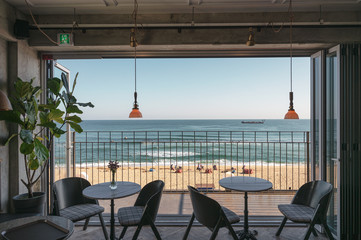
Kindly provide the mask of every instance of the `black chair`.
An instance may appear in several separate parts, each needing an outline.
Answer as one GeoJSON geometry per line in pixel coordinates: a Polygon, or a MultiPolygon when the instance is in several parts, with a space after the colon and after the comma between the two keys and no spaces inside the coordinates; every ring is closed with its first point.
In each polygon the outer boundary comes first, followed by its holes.
{"type": "Polygon", "coordinates": [[[188,236],[194,220],[196,218],[198,222],[205,226],[212,231],[211,240],[215,239],[221,227],[227,227],[235,240],[239,240],[231,224],[239,222],[240,220],[239,216],[235,213],[227,208],[222,206],[216,201],[206,196],[201,193],[196,189],[188,185],[188,188],[193,208],[193,213],[185,233],[183,240],[186,240],[188,236]]]}
{"type": "Polygon", "coordinates": [[[133,207],[126,207],[118,209],[118,218],[121,226],[123,226],[123,229],[119,239],[122,239],[124,236],[128,227],[131,226],[137,226],[137,228],[132,239],[136,240],[141,230],[142,226],[146,225],[150,225],[157,239],[161,240],[160,235],[154,223],[158,212],[159,207],[164,186],[164,182],[160,180],[156,180],[147,184],[147,185],[142,188],[133,207]]]}
{"type": "Polygon", "coordinates": [[[99,205],[97,200],[85,198],[82,194],[82,191],[87,187],[91,185],[87,180],[82,178],[77,177],[67,178],[56,181],[53,185],[54,202],[54,206],[53,211],[54,215],[61,216],[69,219],[74,222],[86,219],[83,230],[86,230],[91,216],[98,215],[101,223],[105,239],[108,239],[108,235],[103,218],[102,213],[105,209],[99,205]]]}
{"type": "Polygon", "coordinates": [[[326,218],[329,205],[332,195],[333,188],[331,184],[324,181],[313,181],[305,184],[299,189],[293,199],[291,204],[285,204],[277,205],[282,214],[285,216],[275,236],[279,236],[287,220],[288,219],[294,222],[301,223],[305,223],[309,224],[308,229],[304,238],[306,240],[310,237],[311,232],[317,237],[317,233],[313,226],[316,224],[322,224],[326,232],[327,236],[331,239],[334,239],[327,224],[326,218]]]}

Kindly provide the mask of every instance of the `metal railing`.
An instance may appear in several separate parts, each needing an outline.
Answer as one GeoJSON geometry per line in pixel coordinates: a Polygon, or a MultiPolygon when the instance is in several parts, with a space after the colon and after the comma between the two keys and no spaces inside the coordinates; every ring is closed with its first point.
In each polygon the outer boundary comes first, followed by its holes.
{"type": "MultiPolygon", "coordinates": [[[[109,160],[117,160],[121,166],[117,172],[117,180],[137,182],[142,186],[153,180],[160,179],[165,182],[165,191],[186,191],[188,185],[201,187],[206,190],[219,191],[225,191],[218,183],[221,178],[232,176],[253,176],[263,178],[273,182],[273,190],[296,190],[310,179],[309,144],[309,132],[261,131],[112,131],[108,132],[100,131],[88,131],[81,134],[73,133],[72,142],[72,175],[86,178],[93,184],[110,181],[111,175],[107,166],[109,160]]],[[[55,143],[55,180],[66,177],[65,143],[62,138],[55,143]]]]}

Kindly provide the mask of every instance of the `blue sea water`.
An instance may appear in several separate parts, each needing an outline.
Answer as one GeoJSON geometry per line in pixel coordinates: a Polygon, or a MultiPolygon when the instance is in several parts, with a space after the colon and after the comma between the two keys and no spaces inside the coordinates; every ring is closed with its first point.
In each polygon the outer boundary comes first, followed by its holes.
{"type": "Polygon", "coordinates": [[[135,119],[137,120],[87,120],[83,121],[81,125],[85,131],[310,131],[310,119],[290,120],[277,120],[273,119],[265,120],[264,124],[244,124],[241,122],[245,120],[250,121],[250,119],[228,120],[141,120],[135,119]]]}
{"type": "MultiPolygon", "coordinates": [[[[241,123],[245,120],[85,120],[81,125],[85,132],[75,135],[73,148],[76,164],[90,163],[105,164],[110,160],[117,160],[123,164],[136,164],[151,163],[168,165],[173,164],[181,165],[213,162],[219,164],[252,163],[256,164],[264,162],[285,163],[293,161],[305,162],[306,157],[307,133],[310,128],[310,120],[276,120],[270,119],[261,124],[253,124],[241,123]]],[[[62,159],[62,144],[58,144],[57,159],[62,159]]]]}

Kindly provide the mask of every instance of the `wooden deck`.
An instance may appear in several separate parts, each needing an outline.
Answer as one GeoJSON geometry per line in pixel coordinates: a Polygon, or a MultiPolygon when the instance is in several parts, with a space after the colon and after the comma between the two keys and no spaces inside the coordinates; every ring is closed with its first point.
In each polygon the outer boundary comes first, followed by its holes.
{"type": "MultiPolygon", "coordinates": [[[[282,216],[277,208],[278,204],[286,204],[290,203],[293,197],[294,193],[287,194],[283,193],[278,194],[276,193],[248,193],[249,215],[252,216],[282,216]]],[[[192,207],[189,195],[188,193],[164,193],[162,197],[161,203],[158,215],[188,215],[192,214],[192,207]]],[[[236,192],[229,193],[225,193],[207,193],[208,196],[214,199],[224,206],[230,209],[239,215],[243,215],[244,207],[244,194],[236,192]]],[[[115,209],[122,207],[133,205],[137,196],[136,195],[125,198],[115,200],[115,209]]],[[[110,213],[109,201],[100,201],[99,204],[106,208],[105,213],[110,213]]]]}
{"type": "MultiPolygon", "coordinates": [[[[276,227],[261,227],[251,228],[258,231],[258,235],[256,236],[258,240],[267,240],[271,239],[280,240],[295,240],[302,239],[307,229],[306,227],[287,227],[287,224],[279,237],[276,237],[275,234],[278,228],[276,227]]],[[[85,231],[83,231],[81,226],[77,226],[73,234],[68,240],[104,240],[104,236],[101,227],[90,227],[85,231]]],[[[163,240],[181,240],[187,227],[183,226],[184,227],[157,227],[163,240]]],[[[211,237],[211,232],[205,227],[198,227],[196,226],[192,228],[188,237],[188,240],[207,240],[211,237]]],[[[156,239],[150,227],[146,226],[142,228],[138,240],[151,240],[156,239]]],[[[233,239],[226,228],[221,228],[218,234],[216,239],[221,240],[231,240],[233,239]]],[[[130,227],[125,235],[124,240],[132,239],[132,237],[135,231],[135,227],[130,227]]],[[[324,240],[329,239],[320,233],[318,237],[314,237],[311,233],[310,240],[324,240]]],[[[118,224],[116,227],[116,236],[119,237],[122,228],[118,224]]],[[[236,231],[243,229],[240,227],[233,227],[236,231]]]]}
{"type": "MultiPolygon", "coordinates": [[[[281,240],[292,240],[301,239],[306,232],[307,228],[304,224],[293,224],[288,221],[280,237],[276,237],[275,234],[282,219],[282,215],[278,211],[277,204],[290,203],[293,197],[294,193],[279,193],[270,191],[266,193],[261,193],[249,194],[249,212],[250,216],[249,221],[251,229],[258,231],[257,239],[262,240],[274,239],[281,240]]],[[[163,239],[175,240],[182,239],[183,235],[192,212],[192,206],[188,193],[164,193],[156,222],[159,231],[163,239]]],[[[232,193],[207,193],[208,196],[213,198],[223,205],[229,208],[242,216],[244,204],[244,194],[236,192],[232,193]]],[[[103,233],[99,225],[98,218],[94,217],[90,221],[87,231],[82,230],[82,222],[77,222],[75,230],[70,240],[81,240],[104,239],[103,233]]],[[[188,239],[202,240],[209,239],[211,233],[207,228],[203,227],[195,220],[188,239]]],[[[121,207],[133,205],[137,196],[136,195],[127,198],[115,200],[116,210],[121,207]]],[[[150,227],[145,226],[142,230],[138,239],[155,239],[150,227]]],[[[104,218],[109,229],[109,218],[110,212],[109,201],[100,201],[100,204],[106,208],[104,218]]],[[[232,239],[227,229],[223,228],[218,234],[217,239],[232,239]]],[[[130,227],[124,239],[131,239],[136,227],[130,227]]],[[[241,222],[234,224],[234,230],[241,230],[243,227],[243,219],[241,216],[241,222]]],[[[119,236],[122,229],[119,225],[116,218],[116,236],[119,236]]],[[[322,234],[317,238],[311,235],[310,239],[328,239],[322,234]]]]}

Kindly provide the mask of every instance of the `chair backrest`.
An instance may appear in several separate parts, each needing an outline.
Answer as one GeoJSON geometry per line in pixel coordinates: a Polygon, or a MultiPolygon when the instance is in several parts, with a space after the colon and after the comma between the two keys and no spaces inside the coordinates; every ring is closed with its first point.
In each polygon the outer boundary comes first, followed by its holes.
{"type": "Polygon", "coordinates": [[[164,186],[164,182],[160,180],[156,180],[154,181],[149,183],[144,186],[141,190],[138,196],[134,205],[135,206],[146,206],[147,203],[151,197],[159,191],[163,191],[162,190],[164,186]]]}
{"type": "Polygon", "coordinates": [[[164,186],[164,182],[160,180],[157,180],[150,183],[143,187],[136,201],[135,206],[145,206],[145,210],[143,214],[143,216],[147,216],[147,218],[145,222],[145,224],[149,224],[149,220],[150,221],[154,222],[156,218],[159,208],[163,190],[164,186]]]}
{"type": "Polygon", "coordinates": [[[220,204],[216,201],[206,196],[198,191],[198,190],[191,186],[187,186],[189,191],[195,217],[201,224],[209,228],[213,229],[216,225],[221,213],[221,208],[220,204]]]}
{"type": "Polygon", "coordinates": [[[87,187],[91,185],[87,180],[82,178],[76,177],[70,177],[72,178],[67,178],[56,181],[53,185],[54,201],[54,211],[58,211],[65,208],[79,204],[90,203],[96,203],[96,200],[88,199],[82,195],[82,191],[87,187]]]}
{"type": "Polygon", "coordinates": [[[328,207],[332,194],[332,192],[333,188],[331,184],[324,181],[313,181],[305,184],[298,190],[292,202],[294,204],[299,204],[308,206],[314,208],[316,208],[319,203],[320,207],[324,210],[322,211],[327,211],[328,207]]]}

